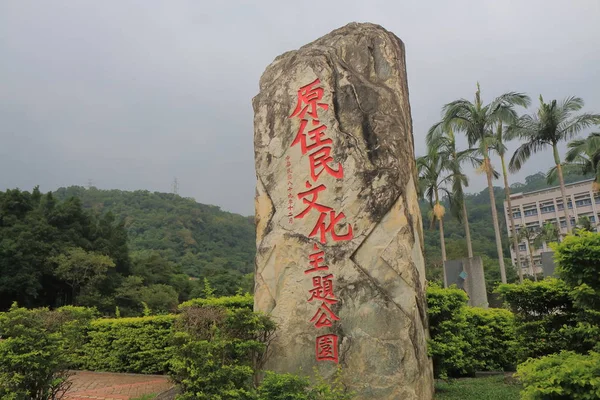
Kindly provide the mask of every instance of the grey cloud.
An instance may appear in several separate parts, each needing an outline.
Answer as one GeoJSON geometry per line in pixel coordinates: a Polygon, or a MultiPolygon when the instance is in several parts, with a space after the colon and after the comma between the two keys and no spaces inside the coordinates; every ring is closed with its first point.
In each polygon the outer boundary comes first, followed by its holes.
{"type": "MultiPolygon", "coordinates": [[[[169,191],[174,175],[180,180],[180,194],[242,214],[253,214],[254,185],[251,98],[257,93],[260,74],[278,54],[298,47],[352,20],[378,23],[397,34],[406,43],[410,94],[417,154],[424,152],[424,133],[438,119],[441,105],[458,97],[472,98],[478,80],[486,100],[510,90],[528,92],[535,102],[541,92],[547,99],[576,95],[586,99],[586,109],[600,111],[597,70],[600,60],[596,39],[600,36],[600,3],[594,0],[567,3],[559,1],[436,1],[428,2],[368,1],[320,1],[286,2],[271,0],[251,1],[118,1],[110,2],[57,0],[52,2],[24,1],[0,2],[0,188],[20,187],[26,190],[39,183],[44,191],[63,185],[86,184],[89,178],[100,188],[141,189],[169,191]]],[[[551,165],[547,155],[537,156],[513,181],[551,165]]],[[[485,184],[484,178],[472,173],[471,190],[482,190],[485,184]]]]}

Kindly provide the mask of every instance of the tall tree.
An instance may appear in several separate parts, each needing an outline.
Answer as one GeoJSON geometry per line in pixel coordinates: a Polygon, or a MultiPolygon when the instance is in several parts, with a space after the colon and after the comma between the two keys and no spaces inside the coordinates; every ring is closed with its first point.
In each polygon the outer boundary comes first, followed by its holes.
{"type": "MultiPolygon", "coordinates": [[[[450,175],[444,177],[442,174],[446,167],[445,160],[435,151],[430,148],[428,154],[417,158],[416,162],[419,175],[419,181],[420,195],[428,200],[432,208],[432,226],[436,219],[439,226],[442,257],[442,262],[446,261],[446,253],[444,233],[443,217],[445,213],[445,208],[440,202],[440,192],[449,194],[445,186],[451,179],[450,175]]],[[[446,284],[445,271],[444,273],[444,284],[446,284]]]]}
{"type": "Polygon", "coordinates": [[[98,253],[88,252],[80,248],[70,248],[65,253],[50,259],[57,264],[54,274],[60,279],[66,282],[71,289],[72,303],[77,304],[77,297],[80,291],[86,288],[91,288],[101,280],[105,278],[107,271],[116,265],[110,257],[98,253]]]}
{"type": "Polygon", "coordinates": [[[482,169],[486,174],[496,241],[496,245],[502,282],[506,283],[506,272],[504,262],[499,224],[492,181],[493,177],[493,169],[490,159],[490,151],[493,147],[495,142],[494,128],[501,122],[512,123],[517,117],[514,106],[527,106],[529,99],[525,94],[512,92],[506,93],[498,97],[488,104],[483,104],[479,84],[477,86],[474,102],[464,99],[460,99],[447,104],[443,108],[443,116],[441,124],[452,127],[465,133],[470,147],[477,146],[483,157],[482,169]]]}
{"type": "Polygon", "coordinates": [[[509,164],[509,171],[514,172],[520,170],[525,162],[529,159],[531,155],[548,148],[552,149],[560,186],[567,232],[571,232],[572,228],[568,208],[563,171],[558,148],[560,142],[572,139],[583,130],[600,122],[600,114],[583,113],[578,115],[573,115],[584,107],[583,99],[576,97],[568,97],[559,104],[555,99],[546,104],[540,94],[540,104],[536,113],[531,115],[523,115],[514,125],[509,128],[509,135],[525,141],[514,153],[509,164]]]}
{"type": "Polygon", "coordinates": [[[462,171],[463,164],[468,163],[475,167],[480,167],[483,161],[478,155],[478,149],[470,148],[458,151],[457,138],[452,128],[437,123],[428,133],[426,139],[428,148],[438,153],[440,158],[446,160],[445,166],[449,171],[451,175],[451,192],[449,197],[451,208],[451,212],[464,226],[468,257],[473,258],[473,251],[466,204],[464,197],[464,187],[468,187],[468,178],[462,171]]]}
{"type": "Polygon", "coordinates": [[[519,241],[514,220],[511,197],[510,186],[508,180],[508,175],[505,157],[507,149],[504,143],[506,139],[510,140],[510,136],[508,134],[502,121],[500,121],[497,128],[494,149],[500,158],[505,192],[505,199],[507,203],[509,219],[511,227],[511,237],[513,244],[513,250],[517,257],[516,266],[520,282],[521,284],[523,281],[523,277],[521,261],[519,254],[519,241]]]}

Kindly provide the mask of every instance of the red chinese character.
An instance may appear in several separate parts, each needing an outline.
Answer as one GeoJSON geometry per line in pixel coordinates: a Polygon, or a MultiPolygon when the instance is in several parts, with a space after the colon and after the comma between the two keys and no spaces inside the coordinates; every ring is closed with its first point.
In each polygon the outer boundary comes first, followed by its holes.
{"type": "Polygon", "coordinates": [[[320,250],[316,243],[312,248],[317,252],[309,254],[309,264],[313,267],[304,271],[305,275],[313,272],[317,272],[323,270],[328,270],[328,265],[321,265],[324,261],[324,251],[320,250]]]}
{"type": "Polygon", "coordinates": [[[321,243],[327,243],[326,234],[329,233],[334,241],[340,241],[351,240],[353,237],[353,229],[351,224],[347,224],[347,233],[338,235],[334,229],[341,219],[346,217],[343,212],[342,212],[336,216],[336,212],[331,207],[329,213],[322,212],[315,226],[309,235],[310,238],[319,234],[321,243]],[[329,215],[329,223],[327,226],[325,221],[329,215]]]}
{"type": "Polygon", "coordinates": [[[325,131],[328,126],[322,125],[308,132],[308,136],[305,132],[305,129],[308,122],[307,120],[301,120],[300,127],[296,137],[295,138],[290,147],[292,147],[299,143],[300,143],[301,151],[302,155],[306,154],[306,152],[315,148],[321,146],[332,143],[332,140],[328,138],[324,138],[326,134],[325,131]],[[307,136],[311,143],[308,143],[307,136]]]}
{"type": "Polygon", "coordinates": [[[333,208],[325,206],[321,204],[317,203],[318,196],[320,192],[326,189],[326,186],[322,184],[313,188],[311,184],[307,180],[306,187],[310,189],[304,192],[298,193],[298,198],[302,200],[307,206],[301,213],[295,216],[295,218],[303,218],[311,209],[315,209],[321,213],[325,213],[329,212],[333,208]],[[310,199],[306,198],[311,195],[310,199]]]}
{"type": "Polygon", "coordinates": [[[317,78],[316,80],[309,84],[300,88],[298,91],[298,98],[297,105],[290,118],[296,116],[302,119],[304,119],[306,112],[314,119],[318,119],[317,106],[325,110],[328,110],[328,104],[324,103],[318,103],[322,98],[324,93],[323,89],[319,87],[313,88],[313,86],[320,84],[320,80],[317,78]]]}
{"type": "Polygon", "coordinates": [[[316,344],[315,348],[316,352],[316,361],[333,361],[338,363],[338,336],[334,334],[328,334],[326,335],[318,336],[316,339],[316,344]]]}
{"type": "Polygon", "coordinates": [[[311,296],[308,302],[315,300],[319,300],[331,304],[338,303],[333,292],[333,283],[332,279],[334,275],[330,274],[325,276],[316,276],[312,277],[313,289],[310,290],[311,296]]]}
{"type": "Polygon", "coordinates": [[[331,327],[334,321],[338,321],[340,320],[338,316],[334,314],[332,310],[328,306],[324,301],[313,317],[309,322],[313,322],[316,328],[331,327]]]}
{"type": "Polygon", "coordinates": [[[337,170],[330,165],[335,160],[331,156],[331,146],[324,146],[315,151],[309,155],[309,159],[311,175],[312,179],[315,183],[323,171],[327,171],[329,174],[337,179],[343,178],[343,167],[341,163],[338,163],[337,170]]]}

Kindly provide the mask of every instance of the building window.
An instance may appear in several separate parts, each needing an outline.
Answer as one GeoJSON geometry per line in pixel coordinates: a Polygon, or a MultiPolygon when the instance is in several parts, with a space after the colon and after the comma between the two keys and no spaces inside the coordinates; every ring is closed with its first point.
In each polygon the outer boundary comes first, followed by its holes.
{"type": "Polygon", "coordinates": [[[524,215],[527,217],[528,216],[532,216],[537,215],[537,210],[535,209],[531,209],[533,210],[528,210],[524,211],[524,215]]]}
{"type": "Polygon", "coordinates": [[[513,214],[513,218],[521,218],[521,212],[516,212],[514,213],[513,214]]]}
{"type": "MultiPolygon", "coordinates": [[[[559,205],[558,203],[557,206],[558,210],[563,210],[564,208],[563,203],[562,205],[562,201],[559,205]]],[[[571,209],[572,209],[572,204],[570,200],[568,202],[568,208],[571,209]]]]}
{"type": "Polygon", "coordinates": [[[555,212],[555,208],[552,204],[552,206],[546,206],[541,208],[541,213],[543,214],[553,212],[555,212]]]}
{"type": "MultiPolygon", "coordinates": [[[[588,198],[588,199],[577,200],[576,202],[576,206],[581,207],[589,205],[593,204],[592,203],[591,199],[588,198]]],[[[570,206],[569,208],[571,208],[570,206]]]]}
{"type": "Polygon", "coordinates": [[[519,244],[519,251],[526,251],[526,245],[524,244],[519,244]]]}

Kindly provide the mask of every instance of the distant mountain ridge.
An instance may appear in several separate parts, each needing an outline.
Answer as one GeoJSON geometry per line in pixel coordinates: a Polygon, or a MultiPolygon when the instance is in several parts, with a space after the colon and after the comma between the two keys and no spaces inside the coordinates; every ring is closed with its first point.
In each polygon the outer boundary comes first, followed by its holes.
{"type": "MultiPolygon", "coordinates": [[[[192,277],[208,277],[212,282],[226,284],[233,281],[242,281],[244,275],[254,272],[255,240],[254,217],[222,211],[218,206],[201,204],[190,198],[184,198],[174,194],[145,191],[102,190],[92,187],[71,186],[54,191],[55,198],[62,200],[77,196],[82,202],[84,207],[99,213],[110,212],[123,221],[128,234],[129,249],[133,257],[148,252],[157,251],[165,258],[181,266],[181,270],[192,277]]],[[[493,270],[496,253],[488,193],[486,189],[479,193],[466,195],[474,252],[482,257],[493,270]]],[[[425,234],[425,252],[428,275],[437,273],[441,264],[440,244],[437,229],[429,229],[429,205],[425,202],[420,202],[425,234]]],[[[444,217],[446,245],[449,259],[466,256],[466,245],[463,226],[448,213],[444,217]]],[[[525,183],[514,182],[511,186],[512,192],[526,192],[550,187],[543,172],[525,177],[525,183]]],[[[504,188],[495,187],[496,201],[503,237],[504,255],[508,258],[509,250],[503,211],[504,188]]],[[[565,182],[569,183],[589,178],[585,176],[565,174],[565,182]]]]}
{"type": "Polygon", "coordinates": [[[84,208],[100,213],[110,212],[123,221],[129,237],[128,242],[132,256],[146,252],[157,251],[165,258],[180,265],[183,272],[193,277],[228,275],[232,274],[242,276],[254,271],[255,239],[254,217],[247,217],[223,211],[217,206],[201,204],[190,198],[184,198],[174,194],[143,191],[102,190],[92,187],[71,186],[57,189],[54,194],[57,199],[62,200],[72,197],[77,197],[82,201],[84,208]]]}

